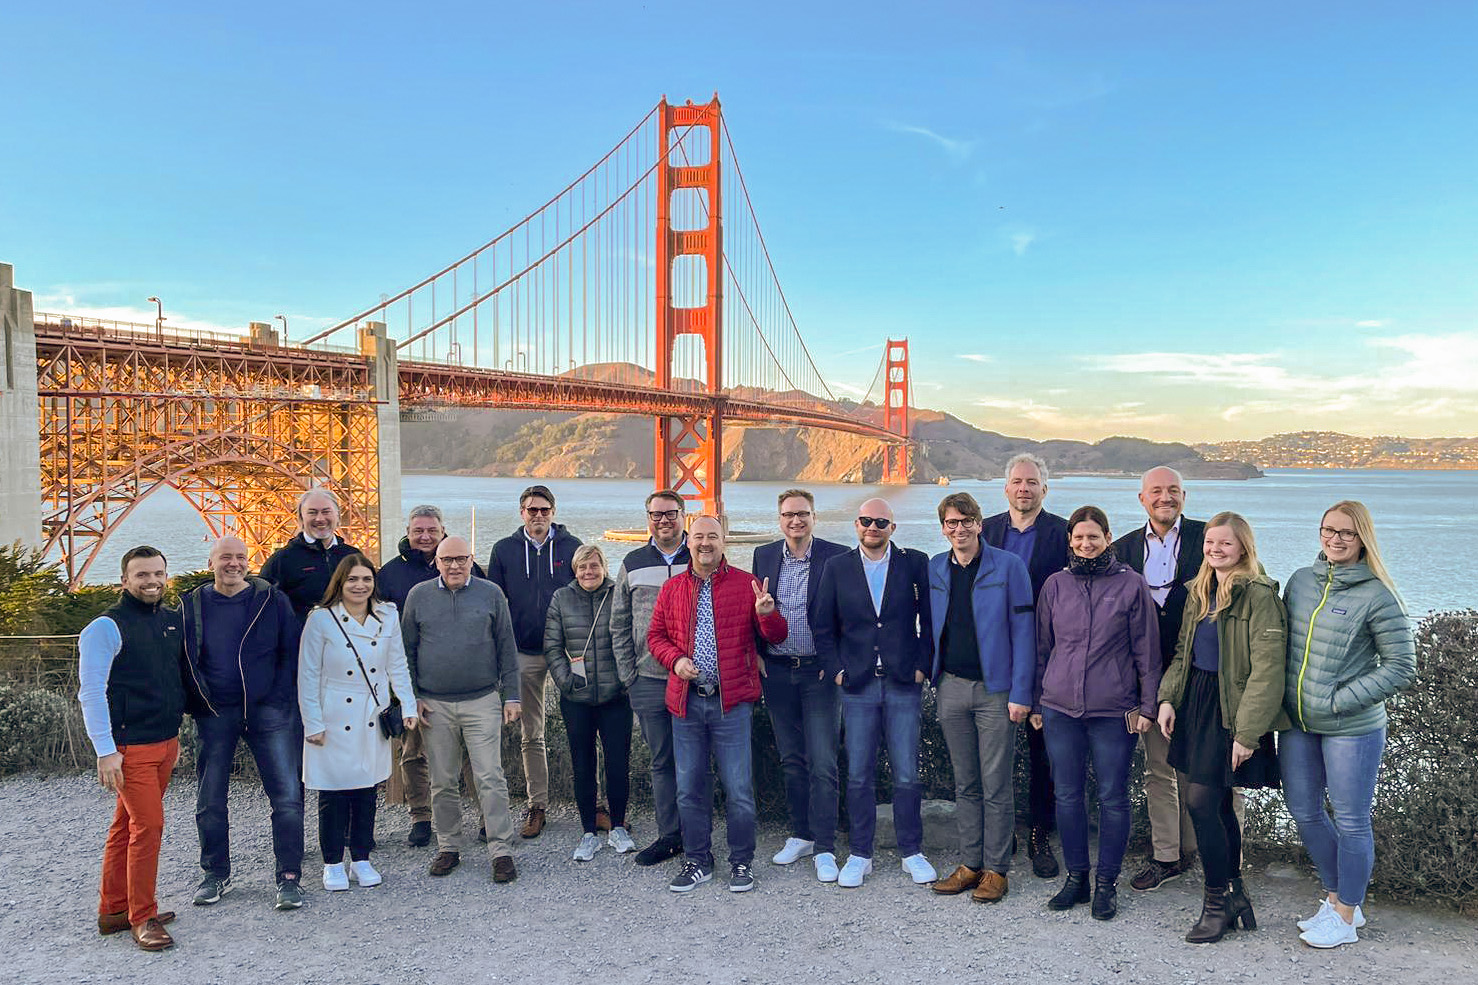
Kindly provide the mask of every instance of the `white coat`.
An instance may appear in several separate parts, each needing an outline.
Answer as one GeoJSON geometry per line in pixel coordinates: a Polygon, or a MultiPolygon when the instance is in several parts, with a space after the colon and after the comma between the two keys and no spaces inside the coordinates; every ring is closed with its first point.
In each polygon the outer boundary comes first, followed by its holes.
{"type": "Polygon", "coordinates": [[[391,768],[390,742],[380,731],[377,714],[389,705],[392,692],[400,699],[407,718],[414,714],[415,704],[395,605],[380,601],[363,625],[347,614],[341,604],[312,610],[304,626],[299,655],[298,691],[305,736],[325,732],[324,745],[304,744],[303,780],[307,788],[317,790],[367,789],[388,778],[391,768]],[[376,704],[345,634],[353,645],[379,697],[376,704]]]}

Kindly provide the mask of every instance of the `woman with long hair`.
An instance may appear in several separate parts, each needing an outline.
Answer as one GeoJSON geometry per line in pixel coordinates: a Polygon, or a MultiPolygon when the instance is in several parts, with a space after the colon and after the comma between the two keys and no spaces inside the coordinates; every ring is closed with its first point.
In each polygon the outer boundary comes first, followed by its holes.
{"type": "Polygon", "coordinates": [[[1244,930],[1256,929],[1256,920],[1241,879],[1241,832],[1233,806],[1233,788],[1277,786],[1277,763],[1271,730],[1290,727],[1282,708],[1286,654],[1286,615],[1276,582],[1261,572],[1252,528],[1241,515],[1223,511],[1207,522],[1203,544],[1203,563],[1190,585],[1176,653],[1159,686],[1159,727],[1169,743],[1168,761],[1179,776],[1181,793],[1193,822],[1204,871],[1204,901],[1202,915],[1185,937],[1191,943],[1215,943],[1240,922],[1244,930]]]}
{"type": "Polygon", "coordinates": [[[1278,736],[1285,797],[1304,844],[1318,870],[1326,895],[1315,917],[1299,922],[1302,940],[1313,947],[1330,948],[1357,941],[1357,928],[1365,923],[1361,909],[1375,860],[1371,812],[1387,721],[1385,701],[1416,680],[1413,632],[1405,607],[1380,556],[1372,516],[1362,503],[1347,500],[1334,504],[1324,513],[1318,532],[1322,550],[1314,564],[1296,571],[1284,592],[1289,624],[1284,704],[1292,725],[1278,736]],[[1333,809],[1333,819],[1325,808],[1326,797],[1333,809]]]}
{"type": "Polygon", "coordinates": [[[348,890],[351,875],[363,888],[378,885],[382,878],[369,861],[376,809],[376,785],[388,777],[391,767],[390,741],[381,728],[379,717],[399,698],[403,724],[408,730],[417,727],[416,708],[395,605],[378,599],[375,566],[361,554],[343,557],[332,575],[321,603],[310,612],[302,635],[299,658],[298,693],[305,734],[303,777],[306,788],[318,791],[319,840],[324,862],[323,888],[332,891],[348,890]],[[343,859],[347,842],[352,862],[347,871],[343,859]]]}
{"type": "Polygon", "coordinates": [[[1091,901],[1091,915],[1098,920],[1111,920],[1117,912],[1116,883],[1130,836],[1131,814],[1128,787],[1130,767],[1139,735],[1149,729],[1155,713],[1161,663],[1156,607],[1144,579],[1112,554],[1108,518],[1097,506],[1083,506],[1069,517],[1069,565],[1046,580],[1037,604],[1038,656],[1032,725],[1044,731],[1056,799],[1057,822],[1068,873],[1064,886],[1046,905],[1060,911],[1091,901]],[[1092,758],[1099,802],[1099,865],[1091,887],[1088,824],[1085,795],[1087,764],[1092,758]]]}

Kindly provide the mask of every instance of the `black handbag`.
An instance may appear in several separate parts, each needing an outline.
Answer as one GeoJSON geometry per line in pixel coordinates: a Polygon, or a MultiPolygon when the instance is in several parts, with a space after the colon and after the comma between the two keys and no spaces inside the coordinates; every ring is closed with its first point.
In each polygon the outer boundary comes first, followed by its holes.
{"type": "MultiPolygon", "coordinates": [[[[377,719],[382,736],[387,740],[402,736],[406,730],[402,705],[398,696],[393,692],[388,706],[378,714],[377,719]]],[[[334,620],[354,655],[362,676],[377,707],[379,702],[377,689],[369,679],[363,663],[353,642],[339,621],[334,620]]]]}

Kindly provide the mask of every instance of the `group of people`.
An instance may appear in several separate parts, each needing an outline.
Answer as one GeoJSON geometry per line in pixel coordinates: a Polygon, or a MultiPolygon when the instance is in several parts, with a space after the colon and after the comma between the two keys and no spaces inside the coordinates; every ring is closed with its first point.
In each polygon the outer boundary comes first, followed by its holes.
{"type": "Polygon", "coordinates": [[[325,890],[379,884],[372,862],[377,787],[399,765],[411,816],[410,844],[436,844],[429,875],[449,875],[468,846],[460,792],[464,782],[477,799],[494,883],[515,880],[514,822],[500,752],[504,725],[519,723],[528,796],[520,836],[540,836],[550,796],[544,722],[546,680],[553,679],[566,729],[582,831],[573,858],[637,850],[627,823],[633,718],[650,750],[655,838],[634,857],[641,866],[682,858],[668,888],[688,893],[714,878],[712,774],[724,785],[730,891],[753,889],[756,829],[751,720],[762,697],[782,765],[791,833],[771,861],[786,866],[811,857],[817,880],[855,889],[873,872],[878,754],[887,748],[900,866],[915,883],[989,904],[1005,897],[1016,844],[1013,769],[1018,727],[1027,729],[1030,781],[1028,855],[1037,878],[1067,877],[1046,906],[1112,920],[1130,831],[1130,761],[1142,741],[1154,853],[1130,885],[1145,892],[1185,873],[1198,852],[1205,878],[1204,909],[1185,939],[1202,944],[1257,923],[1241,875],[1240,788],[1281,786],[1327,895],[1300,935],[1316,948],[1354,942],[1374,858],[1370,811],[1385,733],[1384,701],[1415,678],[1413,634],[1363,504],[1340,501],[1321,517],[1318,560],[1294,573],[1283,593],[1262,568],[1249,522],[1227,511],[1204,522],[1184,517],[1185,485],[1172,468],[1152,468],[1140,485],[1147,523],[1115,540],[1101,508],[1083,505],[1066,518],[1045,511],[1049,469],[1038,456],[1021,454],[1005,470],[1006,511],[987,518],[969,493],[948,494],[937,509],[947,549],[933,556],[891,543],[897,526],[888,502],[870,498],[856,510],[854,547],[817,538],[814,495],[794,488],[778,496],[780,539],[755,549],[751,572],[730,565],[720,519],[688,516],[678,493],[661,489],[645,498],[649,538],[611,574],[603,552],[556,523],[554,492],[535,484],[519,496],[521,526],[495,545],[484,570],[433,505],[414,508],[397,555],[381,568],[338,538],[338,505],[325,489],[309,490],[298,503],[302,532],[250,577],[245,543],[225,536],[210,551],[211,581],[185,596],[178,610],[163,604],[167,564],[158,549],[139,546],[123,556],[121,600],[81,634],[80,698],[102,785],[118,793],[104,856],[98,925],[104,935],[128,929],[142,949],[172,946],[154,891],[166,785],[177,756],[181,715],[193,714],[199,734],[197,820],[203,876],[193,902],[212,905],[232,889],[225,792],[237,744],[246,739],[270,803],[279,910],[302,906],[304,787],[316,791],[325,890]],[[933,685],[954,775],[960,863],[943,879],[924,854],[919,766],[922,696],[933,685]],[[848,856],[837,859],[839,749],[847,759],[848,856]],[[1085,792],[1089,762],[1097,785],[1100,842],[1092,865],[1085,792]]]}

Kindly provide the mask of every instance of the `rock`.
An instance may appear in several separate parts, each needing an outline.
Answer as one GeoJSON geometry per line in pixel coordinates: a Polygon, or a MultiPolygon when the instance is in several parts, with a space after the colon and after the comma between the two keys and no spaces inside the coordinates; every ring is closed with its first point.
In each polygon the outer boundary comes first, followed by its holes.
{"type": "MultiPolygon", "coordinates": [[[[926,852],[957,851],[959,842],[955,813],[955,805],[952,801],[928,800],[923,802],[921,809],[923,825],[923,847],[926,852]]],[[[897,837],[892,804],[882,804],[877,807],[874,848],[897,849],[897,837]]]]}

